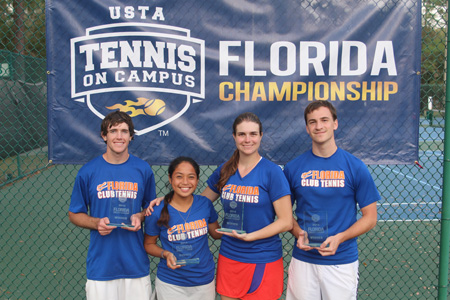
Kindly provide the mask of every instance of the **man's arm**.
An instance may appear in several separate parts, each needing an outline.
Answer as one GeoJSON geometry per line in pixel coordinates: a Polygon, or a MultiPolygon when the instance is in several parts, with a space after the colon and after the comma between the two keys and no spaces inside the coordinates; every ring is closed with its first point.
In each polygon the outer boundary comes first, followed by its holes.
{"type": "Polygon", "coordinates": [[[130,217],[132,227],[120,227],[123,229],[130,231],[139,231],[142,227],[142,223],[144,222],[145,214],[145,210],[138,213],[134,214],[130,217]]]}
{"type": "Polygon", "coordinates": [[[297,247],[305,251],[309,251],[309,250],[313,249],[313,248],[304,244],[305,242],[305,233],[300,227],[298,224],[297,220],[293,217],[293,226],[292,230],[288,231],[297,239],[297,247]]]}
{"type": "Polygon", "coordinates": [[[374,228],[377,222],[377,203],[373,201],[373,203],[361,208],[362,216],[359,220],[346,230],[333,236],[327,238],[320,248],[317,248],[320,254],[324,256],[334,255],[337,251],[338,247],[341,243],[353,238],[357,237],[365,233],[374,228]],[[329,248],[325,246],[329,244],[329,248]]]}
{"type": "MultiPolygon", "coordinates": [[[[145,208],[144,214],[145,216],[149,216],[153,213],[154,209],[152,208],[156,205],[157,207],[163,201],[164,197],[159,197],[157,198],[152,200],[147,208],[146,210],[145,208]]],[[[201,194],[201,195],[206,197],[212,201],[213,203],[217,198],[218,200],[219,195],[213,191],[208,187],[206,187],[204,191],[201,194]]]]}
{"type": "Polygon", "coordinates": [[[84,228],[93,230],[97,230],[102,235],[106,235],[110,234],[112,230],[116,228],[115,226],[108,226],[109,222],[109,220],[107,217],[103,218],[98,218],[92,217],[88,215],[85,213],[74,213],[69,211],[69,220],[75,225],[84,228]]]}

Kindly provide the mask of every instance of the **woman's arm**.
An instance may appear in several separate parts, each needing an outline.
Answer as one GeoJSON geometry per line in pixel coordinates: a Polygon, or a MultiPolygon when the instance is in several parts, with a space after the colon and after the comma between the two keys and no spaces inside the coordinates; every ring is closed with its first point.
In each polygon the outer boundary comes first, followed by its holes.
{"type": "Polygon", "coordinates": [[[206,187],[204,191],[201,194],[201,195],[206,197],[212,201],[213,202],[219,198],[219,194],[216,193],[208,187],[206,187]]]}
{"type": "Polygon", "coordinates": [[[213,237],[215,239],[219,239],[223,236],[221,235],[223,234],[216,232],[216,229],[221,228],[217,220],[216,222],[208,224],[208,231],[212,238],[213,237]]]}
{"type": "Polygon", "coordinates": [[[277,218],[274,222],[259,230],[250,233],[238,234],[236,232],[228,233],[223,233],[221,234],[232,236],[241,239],[245,241],[253,241],[262,239],[267,238],[286,231],[290,231],[293,227],[292,206],[291,202],[290,195],[286,195],[275,201],[273,203],[277,218]]]}
{"type": "Polygon", "coordinates": [[[172,253],[168,251],[163,249],[157,245],[157,241],[159,237],[160,236],[151,236],[147,234],[145,234],[144,241],[144,247],[147,253],[155,257],[158,257],[162,259],[166,259],[167,261],[167,266],[172,269],[175,269],[181,267],[180,265],[176,265],[176,261],[175,257],[172,253]]]}

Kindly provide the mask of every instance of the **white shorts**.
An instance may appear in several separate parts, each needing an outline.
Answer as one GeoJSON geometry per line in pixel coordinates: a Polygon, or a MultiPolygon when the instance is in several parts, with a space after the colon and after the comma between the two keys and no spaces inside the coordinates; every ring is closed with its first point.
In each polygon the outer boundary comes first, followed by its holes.
{"type": "Polygon", "coordinates": [[[166,283],[160,280],[156,277],[155,281],[156,299],[159,300],[181,300],[179,299],[188,300],[213,300],[216,298],[215,283],[214,279],[211,283],[203,285],[190,287],[185,287],[166,283]]]}
{"type": "Polygon", "coordinates": [[[121,300],[125,299],[142,300],[149,300],[152,293],[152,289],[150,280],[150,276],[145,276],[145,277],[133,279],[118,279],[106,281],[87,280],[86,287],[86,296],[87,300],[121,300]]]}
{"type": "Polygon", "coordinates": [[[289,266],[288,281],[286,300],[307,300],[311,299],[334,300],[353,300],[357,299],[357,291],[359,276],[358,270],[359,262],[357,261],[349,264],[333,265],[318,265],[308,263],[292,258],[289,266]]]}

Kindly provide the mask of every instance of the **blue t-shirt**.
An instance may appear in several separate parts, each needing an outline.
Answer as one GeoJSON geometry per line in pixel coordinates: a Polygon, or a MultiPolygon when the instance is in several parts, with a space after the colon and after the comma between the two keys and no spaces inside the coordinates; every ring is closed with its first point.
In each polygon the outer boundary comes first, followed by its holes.
{"type": "Polygon", "coordinates": [[[173,253],[179,259],[183,255],[188,254],[188,258],[200,258],[199,264],[195,264],[183,266],[174,270],[167,267],[167,260],[161,259],[158,265],[157,276],[163,282],[180,286],[197,286],[207,284],[213,281],[215,272],[215,263],[208,244],[208,224],[216,222],[218,217],[212,203],[208,198],[198,195],[194,195],[194,199],[192,205],[186,213],[177,210],[169,204],[168,209],[170,217],[169,224],[169,228],[157,225],[162,209],[164,205],[155,206],[154,211],[151,216],[146,217],[145,222],[145,234],[152,236],[158,236],[161,242],[162,248],[173,253]],[[177,256],[177,247],[181,254],[177,256]]]}
{"type": "MultiPolygon", "coordinates": [[[[69,211],[75,213],[86,213],[93,217],[101,218],[109,216],[110,203],[111,199],[119,194],[133,200],[133,213],[141,212],[143,208],[147,207],[150,201],[156,197],[154,175],[148,163],[134,156],[130,155],[128,160],[121,164],[111,164],[107,162],[100,156],[85,164],[79,171],[74,184],[69,211]]],[[[139,278],[149,275],[149,259],[143,245],[143,229],[136,232],[129,231],[121,228],[116,228],[109,235],[101,236],[97,230],[90,230],[90,242],[87,257],[87,279],[103,281],[124,278],[139,278]]]]}
{"type": "MultiPolygon", "coordinates": [[[[286,195],[290,195],[289,185],[280,167],[274,163],[264,158],[262,158],[252,171],[242,178],[238,171],[231,176],[222,190],[221,198],[221,202],[235,200],[235,201],[244,202],[244,208],[243,229],[248,233],[254,232],[267,226],[274,222],[276,214],[272,203],[286,195]]],[[[223,235],[220,250],[220,254],[236,261],[248,263],[267,263],[275,261],[282,257],[282,242],[278,235],[263,239],[249,242],[223,235]]],[[[216,193],[220,194],[216,186],[220,177],[220,171],[223,165],[220,165],[209,178],[207,182],[210,189],[216,193]]]]}
{"type": "MultiPolygon", "coordinates": [[[[363,162],[348,152],[339,148],[331,157],[325,158],[314,155],[311,150],[297,157],[285,166],[284,171],[291,188],[293,204],[298,203],[295,212],[299,226],[303,228],[304,211],[327,211],[328,219],[328,235],[332,236],[344,231],[353,225],[357,219],[357,204],[362,208],[381,199],[377,189],[368,169],[363,162]]],[[[344,264],[358,260],[357,237],[340,244],[335,255],[329,256],[321,256],[317,250],[303,251],[296,246],[293,250],[293,257],[299,260],[315,264],[325,265],[344,264]]]]}

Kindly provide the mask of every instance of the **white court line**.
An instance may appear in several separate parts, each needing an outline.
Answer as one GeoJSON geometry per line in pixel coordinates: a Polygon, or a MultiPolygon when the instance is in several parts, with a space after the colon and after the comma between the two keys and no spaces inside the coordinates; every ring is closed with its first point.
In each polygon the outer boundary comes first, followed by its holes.
{"type": "Polygon", "coordinates": [[[393,172],[403,176],[406,178],[417,181],[418,182],[423,185],[425,185],[429,186],[438,191],[442,190],[441,189],[440,187],[435,186],[428,184],[428,183],[421,180],[417,180],[417,179],[409,175],[403,174],[403,173],[392,169],[388,167],[382,166],[380,165],[381,168],[385,168],[393,172]]]}
{"type": "MultiPolygon", "coordinates": [[[[404,203],[377,203],[377,206],[392,206],[411,205],[442,205],[442,202],[419,202],[421,203],[414,202],[408,203],[402,202],[404,203]]],[[[385,220],[380,218],[377,222],[383,223],[394,222],[400,222],[398,221],[405,222],[413,222],[432,221],[440,221],[440,219],[387,219],[385,220]]]]}
{"type": "Polygon", "coordinates": [[[428,155],[431,157],[435,156],[438,157],[444,156],[443,155],[443,151],[439,150],[431,151],[432,150],[421,151],[423,150],[419,151],[419,153],[423,154],[427,154],[428,155]]]}
{"type": "Polygon", "coordinates": [[[442,221],[439,219],[419,219],[421,220],[414,219],[410,219],[402,220],[404,219],[392,220],[393,219],[385,220],[381,220],[381,219],[376,222],[382,223],[397,222],[418,222],[429,221],[427,222],[434,221],[442,221]]]}
{"type": "Polygon", "coordinates": [[[392,206],[409,205],[439,205],[443,203],[441,202],[407,202],[409,203],[404,202],[400,203],[395,202],[393,203],[377,203],[377,206],[392,206]]]}
{"type": "Polygon", "coordinates": [[[442,142],[445,140],[441,139],[430,139],[432,138],[428,139],[423,139],[419,138],[419,142],[442,142]]]}
{"type": "Polygon", "coordinates": [[[433,157],[436,157],[438,159],[441,157],[443,157],[443,151],[439,150],[431,151],[433,150],[428,150],[424,151],[420,150],[419,153],[419,154],[423,155],[427,155],[428,156],[427,159],[429,159],[433,157]]]}

